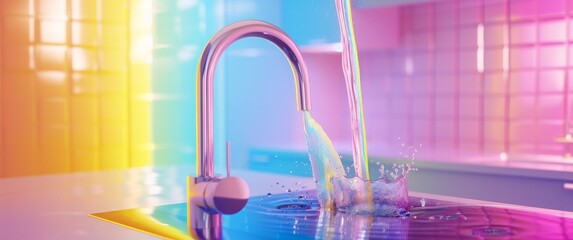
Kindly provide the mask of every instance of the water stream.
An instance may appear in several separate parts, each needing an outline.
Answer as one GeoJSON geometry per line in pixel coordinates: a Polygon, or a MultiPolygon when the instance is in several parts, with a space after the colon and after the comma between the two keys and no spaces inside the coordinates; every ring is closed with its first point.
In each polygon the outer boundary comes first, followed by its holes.
{"type": "Polygon", "coordinates": [[[344,168],[338,153],[335,149],[332,142],[319,124],[311,117],[310,113],[305,111],[303,114],[305,135],[314,179],[317,186],[317,193],[320,204],[324,208],[329,209],[333,209],[333,186],[329,179],[334,178],[343,178],[345,175],[344,168]]]}
{"type": "Polygon", "coordinates": [[[347,212],[355,214],[370,214],[378,216],[400,216],[407,213],[409,206],[408,199],[407,176],[410,168],[403,165],[397,166],[387,172],[384,168],[384,164],[380,165],[380,179],[370,179],[370,173],[366,141],[366,133],[363,110],[360,76],[360,71],[358,55],[352,20],[351,0],[335,0],[341,35],[342,49],[342,64],[346,85],[351,117],[352,144],[354,167],[356,176],[349,176],[345,172],[339,156],[331,141],[321,127],[311,116],[309,112],[303,112],[305,134],[314,177],[317,187],[318,199],[323,209],[335,209],[341,212],[347,212]]]}
{"type": "Polygon", "coordinates": [[[346,85],[350,114],[350,120],[352,139],[352,146],[354,165],[356,176],[366,180],[370,180],[366,133],[362,99],[362,92],[359,60],[357,47],[352,18],[352,8],[350,0],[335,0],[340,30],[342,50],[342,66],[346,85]]]}

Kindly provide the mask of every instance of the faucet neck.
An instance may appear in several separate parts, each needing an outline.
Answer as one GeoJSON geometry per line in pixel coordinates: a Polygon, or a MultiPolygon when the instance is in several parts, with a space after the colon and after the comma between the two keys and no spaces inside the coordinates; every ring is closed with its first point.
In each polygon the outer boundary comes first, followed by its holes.
{"type": "Polygon", "coordinates": [[[232,24],[222,29],[212,37],[203,51],[200,59],[197,74],[197,130],[197,176],[205,178],[210,178],[214,176],[214,123],[213,119],[214,111],[214,75],[217,62],[227,47],[237,40],[248,37],[257,37],[266,39],[273,43],[283,52],[291,67],[295,81],[297,106],[299,111],[310,111],[311,106],[309,84],[307,70],[303,60],[302,55],[292,39],[285,33],[277,27],[269,23],[255,20],[247,20],[232,24]]]}

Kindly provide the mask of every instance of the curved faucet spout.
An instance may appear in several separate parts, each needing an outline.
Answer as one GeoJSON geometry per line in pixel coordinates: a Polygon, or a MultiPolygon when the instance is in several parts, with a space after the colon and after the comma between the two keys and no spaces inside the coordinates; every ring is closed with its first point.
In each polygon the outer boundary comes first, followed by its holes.
{"type": "Polygon", "coordinates": [[[213,36],[203,51],[201,56],[197,73],[197,109],[199,113],[197,116],[198,135],[197,144],[197,176],[206,179],[210,178],[214,176],[214,133],[213,128],[214,102],[213,98],[214,88],[214,75],[217,62],[227,47],[237,40],[248,37],[257,37],[269,40],[281,49],[288,60],[292,70],[295,80],[297,108],[301,111],[310,111],[311,106],[308,75],[307,70],[299,50],[291,38],[276,26],[266,22],[254,20],[247,20],[228,25],[213,36]]]}

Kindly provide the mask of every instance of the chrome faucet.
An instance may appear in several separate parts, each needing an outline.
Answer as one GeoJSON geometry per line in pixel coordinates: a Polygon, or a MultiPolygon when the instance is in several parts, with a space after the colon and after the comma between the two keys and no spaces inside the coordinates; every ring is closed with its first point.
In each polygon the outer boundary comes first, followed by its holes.
{"type": "MultiPolygon", "coordinates": [[[[197,151],[196,161],[197,171],[197,177],[188,177],[188,225],[190,233],[193,237],[203,239],[221,239],[221,214],[232,214],[241,210],[246,204],[249,197],[249,190],[247,184],[241,179],[236,177],[218,178],[214,176],[214,128],[213,124],[214,102],[214,76],[216,64],[227,47],[237,40],[248,37],[258,37],[268,40],[278,46],[288,60],[295,78],[296,96],[298,111],[309,111],[311,107],[308,74],[301,54],[294,42],[288,35],[277,27],[269,23],[255,20],[246,20],[231,24],[222,29],[212,37],[204,49],[200,58],[197,74],[197,151]]],[[[229,157],[227,157],[227,171],[229,171],[229,157]]]]}

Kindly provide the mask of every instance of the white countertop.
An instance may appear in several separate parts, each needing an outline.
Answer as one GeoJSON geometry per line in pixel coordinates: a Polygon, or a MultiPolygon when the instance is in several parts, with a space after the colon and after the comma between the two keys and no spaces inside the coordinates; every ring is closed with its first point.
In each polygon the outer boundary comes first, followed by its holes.
{"type": "MultiPolygon", "coordinates": [[[[171,167],[148,167],[125,170],[52,175],[4,179],[0,179],[0,239],[156,239],[151,236],[90,217],[89,213],[141,207],[180,203],[185,201],[185,179],[187,174],[192,171],[190,166],[175,166],[171,167]]],[[[291,187],[294,191],[303,187],[314,188],[313,179],[237,170],[234,175],[243,177],[251,187],[251,196],[282,192],[291,187]]],[[[467,203],[492,204],[492,203],[424,194],[424,196],[440,199],[467,203]]],[[[571,213],[513,206],[517,208],[535,211],[541,211],[560,216],[571,216],[571,213]]],[[[423,195],[417,193],[411,195],[423,195]]]]}
{"type": "MultiPolygon", "coordinates": [[[[154,168],[148,167],[117,171],[92,172],[0,179],[0,239],[157,239],[151,236],[90,217],[89,213],[150,206],[154,206],[185,202],[186,169],[194,169],[188,165],[187,167],[160,167],[154,168]]],[[[313,186],[313,180],[309,178],[299,178],[288,176],[267,174],[255,172],[235,171],[235,175],[243,177],[249,185],[253,196],[286,191],[288,187],[299,186],[313,186]],[[280,183],[280,187],[276,185],[276,181],[280,183]],[[275,185],[271,188],[271,182],[275,185]]]]}

